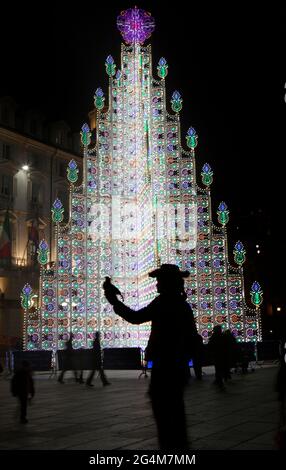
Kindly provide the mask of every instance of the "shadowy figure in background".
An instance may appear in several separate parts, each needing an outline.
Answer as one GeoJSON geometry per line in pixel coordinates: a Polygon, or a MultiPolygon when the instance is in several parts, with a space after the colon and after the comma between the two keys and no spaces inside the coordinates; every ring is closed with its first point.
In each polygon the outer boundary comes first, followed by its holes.
{"type": "Polygon", "coordinates": [[[148,306],[137,311],[131,309],[124,305],[110,287],[104,283],[105,296],[112,305],[116,314],[133,324],[139,324],[151,321],[151,331],[146,353],[146,360],[153,362],[151,374],[149,393],[151,400],[154,417],[156,421],[160,450],[184,450],[188,448],[187,430],[184,403],[184,388],[189,376],[189,361],[193,354],[192,347],[194,347],[197,332],[191,307],[186,301],[186,295],[184,289],[184,278],[189,276],[189,271],[181,271],[177,265],[165,264],[148,275],[157,279],[157,290],[159,294],[148,306]]]}
{"type": "Polygon", "coordinates": [[[72,343],[73,337],[74,336],[71,332],[70,338],[66,341],[65,346],[65,354],[63,357],[63,368],[58,378],[58,382],[62,384],[64,384],[63,377],[64,379],[64,375],[67,370],[73,370],[74,372],[75,382],[79,382],[77,371],[75,368],[74,351],[72,343]]]}
{"type": "Polygon", "coordinates": [[[231,379],[231,370],[232,368],[236,369],[238,360],[238,350],[237,343],[235,338],[230,330],[226,330],[223,334],[225,340],[226,354],[226,363],[224,377],[225,380],[231,379]]]}
{"type": "Polygon", "coordinates": [[[280,343],[280,356],[279,361],[280,363],[276,381],[276,391],[278,392],[279,412],[278,430],[276,436],[276,442],[280,450],[286,450],[286,336],[280,343]]]}
{"type": "Polygon", "coordinates": [[[222,332],[222,329],[220,325],[216,325],[213,329],[213,333],[209,340],[208,346],[211,353],[214,361],[215,371],[215,384],[219,386],[222,390],[224,387],[223,381],[227,375],[227,368],[228,364],[227,359],[227,350],[225,338],[222,332]]]}
{"type": "Polygon", "coordinates": [[[93,368],[88,377],[86,381],[86,385],[91,387],[93,386],[92,382],[94,375],[96,371],[99,371],[100,378],[103,386],[112,385],[108,381],[103,369],[102,356],[100,341],[100,332],[97,331],[94,336],[93,347],[92,345],[93,359],[93,368]]]}
{"type": "Polygon", "coordinates": [[[35,393],[34,384],[31,371],[29,361],[22,361],[22,367],[17,370],[11,380],[11,389],[12,395],[19,399],[20,407],[20,422],[24,424],[28,423],[27,417],[27,408],[28,400],[30,400],[34,397],[35,393]]]}
{"type": "Polygon", "coordinates": [[[196,379],[201,380],[202,380],[202,368],[204,356],[204,352],[203,339],[201,335],[197,333],[196,340],[196,346],[194,350],[193,357],[193,367],[196,379]]]}

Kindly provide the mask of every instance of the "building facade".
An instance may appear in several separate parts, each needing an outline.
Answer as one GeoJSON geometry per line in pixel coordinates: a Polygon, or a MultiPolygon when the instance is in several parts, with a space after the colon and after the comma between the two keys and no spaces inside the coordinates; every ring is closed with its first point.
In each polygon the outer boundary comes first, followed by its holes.
{"type": "Polygon", "coordinates": [[[51,223],[50,211],[53,201],[58,197],[68,209],[68,187],[66,177],[66,170],[68,162],[72,159],[76,160],[80,169],[82,159],[80,155],[80,143],[79,134],[73,134],[67,124],[63,121],[48,123],[40,111],[32,110],[23,111],[11,97],[2,97],[0,101],[0,233],[3,232],[3,226],[8,217],[10,237],[10,257],[0,257],[0,349],[5,351],[10,345],[15,345],[22,336],[23,313],[20,305],[19,294],[24,281],[28,281],[37,291],[39,270],[36,260],[38,243],[44,237],[51,245],[51,261],[53,257],[53,229],[51,223]]]}

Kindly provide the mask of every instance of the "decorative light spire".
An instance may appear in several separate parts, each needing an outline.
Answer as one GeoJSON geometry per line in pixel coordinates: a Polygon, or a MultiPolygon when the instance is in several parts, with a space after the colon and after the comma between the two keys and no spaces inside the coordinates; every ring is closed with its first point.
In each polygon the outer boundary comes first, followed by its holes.
{"type": "Polygon", "coordinates": [[[233,253],[234,253],[234,259],[237,265],[242,266],[244,263],[246,258],[245,257],[246,252],[243,245],[239,240],[235,245],[233,253]]]}
{"type": "Polygon", "coordinates": [[[48,259],[49,251],[47,242],[43,238],[39,244],[39,247],[37,251],[38,255],[37,259],[38,259],[39,264],[44,265],[48,263],[48,259]]]}
{"type": "Polygon", "coordinates": [[[165,79],[168,73],[168,65],[165,58],[161,57],[161,59],[160,59],[157,67],[158,75],[161,79],[165,79]]]}
{"type": "Polygon", "coordinates": [[[54,202],[51,210],[52,214],[52,218],[53,222],[58,223],[63,221],[63,218],[64,208],[61,201],[57,198],[54,202]]]}
{"type": "Polygon", "coordinates": [[[103,109],[104,105],[105,97],[104,99],[104,94],[101,88],[97,88],[97,89],[94,96],[94,101],[95,107],[99,110],[103,109]]]}
{"type": "Polygon", "coordinates": [[[133,43],[143,44],[151,35],[155,28],[155,21],[151,14],[142,9],[135,7],[122,11],[117,18],[117,26],[119,30],[123,37],[124,41],[128,44],[135,44],[133,43]]]}
{"type": "Polygon", "coordinates": [[[78,176],[79,170],[77,166],[77,163],[73,159],[69,162],[67,170],[67,177],[70,183],[74,183],[78,180],[78,176]]]}
{"type": "Polygon", "coordinates": [[[219,205],[217,213],[218,215],[218,220],[219,222],[223,227],[228,223],[229,219],[229,212],[226,204],[224,203],[226,202],[221,202],[219,205]]]}
{"type": "Polygon", "coordinates": [[[187,146],[193,150],[197,145],[198,141],[198,137],[194,128],[192,127],[191,126],[187,132],[186,141],[187,139],[187,146]]]}
{"type": "Polygon", "coordinates": [[[261,288],[259,283],[256,280],[252,285],[250,293],[251,297],[251,300],[254,306],[257,308],[260,306],[263,301],[263,292],[261,288]]]}
{"type": "Polygon", "coordinates": [[[212,184],[213,180],[213,172],[209,164],[207,163],[206,162],[203,166],[201,174],[202,177],[202,181],[205,186],[209,186],[212,184]]]}
{"type": "Polygon", "coordinates": [[[181,111],[182,107],[182,103],[183,101],[179,92],[175,90],[172,96],[171,103],[172,110],[177,113],[181,111]]]}
{"type": "Polygon", "coordinates": [[[81,141],[84,146],[88,146],[90,144],[90,140],[91,134],[89,126],[85,123],[84,125],[83,123],[82,129],[80,135],[81,133],[81,141]]]}
{"type": "Polygon", "coordinates": [[[32,305],[32,290],[31,286],[27,283],[23,288],[20,296],[21,298],[21,305],[25,310],[30,308],[32,305]]]}
{"type": "Polygon", "coordinates": [[[115,75],[116,68],[116,64],[114,62],[113,56],[109,55],[106,60],[105,67],[106,65],[106,70],[107,74],[111,77],[115,75]]]}

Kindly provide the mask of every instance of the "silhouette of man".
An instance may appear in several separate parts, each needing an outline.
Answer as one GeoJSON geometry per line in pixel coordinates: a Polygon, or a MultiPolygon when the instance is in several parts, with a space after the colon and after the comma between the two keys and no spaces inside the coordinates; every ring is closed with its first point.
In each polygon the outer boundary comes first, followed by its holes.
{"type": "Polygon", "coordinates": [[[148,275],[157,279],[157,290],[159,294],[149,305],[137,311],[131,309],[118,300],[116,293],[105,284],[103,285],[107,299],[113,306],[115,313],[131,323],[139,324],[151,321],[151,331],[146,353],[146,359],[153,361],[149,391],[154,417],[156,422],[160,449],[167,450],[181,450],[188,449],[188,444],[184,402],[184,388],[189,376],[189,360],[192,356],[192,350],[197,332],[191,307],[186,301],[186,295],[184,289],[184,278],[189,276],[189,271],[180,271],[178,266],[170,264],[165,264],[148,275]]]}
{"type": "Polygon", "coordinates": [[[67,370],[72,370],[74,371],[75,381],[79,382],[78,376],[77,374],[77,370],[75,370],[74,351],[72,343],[73,338],[73,334],[71,332],[70,338],[66,341],[65,346],[65,354],[63,357],[63,368],[58,379],[58,383],[64,384],[63,377],[64,379],[64,375],[67,370]]]}
{"type": "Polygon", "coordinates": [[[213,329],[213,333],[209,341],[208,345],[213,357],[215,369],[215,384],[219,386],[222,390],[224,387],[223,380],[227,374],[228,363],[227,352],[228,352],[227,345],[225,337],[222,332],[222,329],[220,325],[216,325],[213,329]]]}
{"type": "Polygon", "coordinates": [[[33,398],[35,393],[34,384],[31,372],[30,365],[28,361],[23,361],[21,367],[15,373],[12,379],[11,384],[11,389],[12,395],[19,399],[20,407],[20,423],[24,424],[28,423],[27,416],[27,408],[28,400],[33,398]]]}
{"type": "Polygon", "coordinates": [[[103,386],[110,385],[104,372],[102,362],[102,358],[100,340],[100,333],[97,331],[94,336],[93,347],[92,345],[93,357],[93,369],[90,373],[86,381],[86,385],[89,386],[93,386],[92,382],[94,375],[97,370],[99,371],[100,378],[102,382],[103,386]]]}

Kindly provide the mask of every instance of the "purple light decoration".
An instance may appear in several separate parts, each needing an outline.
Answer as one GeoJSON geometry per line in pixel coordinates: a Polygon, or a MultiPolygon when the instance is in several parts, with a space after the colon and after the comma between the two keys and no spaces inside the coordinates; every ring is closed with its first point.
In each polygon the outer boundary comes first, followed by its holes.
{"type": "Polygon", "coordinates": [[[106,63],[109,64],[113,64],[114,62],[114,60],[112,56],[110,55],[109,54],[106,60],[106,63]]]}
{"type": "Polygon", "coordinates": [[[75,170],[77,167],[77,163],[73,160],[71,160],[68,165],[71,170],[75,170]]]}
{"type": "Polygon", "coordinates": [[[121,12],[117,19],[117,26],[119,30],[123,37],[124,41],[128,44],[132,44],[136,43],[143,44],[151,35],[155,28],[155,23],[154,19],[149,12],[144,11],[146,10],[135,8],[128,9],[121,12]]]}
{"type": "Polygon", "coordinates": [[[252,286],[252,291],[257,292],[258,292],[262,289],[261,288],[258,282],[256,281],[255,281],[252,286]]]}
{"type": "Polygon", "coordinates": [[[122,74],[121,70],[118,69],[116,73],[116,79],[119,80],[121,79],[122,75],[122,74]]]}
{"type": "Polygon", "coordinates": [[[202,169],[204,173],[209,173],[211,170],[211,168],[209,164],[207,163],[205,163],[202,169]]]}
{"type": "Polygon", "coordinates": [[[180,100],[181,98],[181,96],[179,92],[178,91],[174,91],[172,97],[173,100],[180,100]]]}
{"type": "Polygon", "coordinates": [[[166,59],[162,57],[159,61],[159,66],[161,66],[161,67],[166,65],[167,64],[166,59]]]}
{"type": "Polygon", "coordinates": [[[227,205],[223,202],[221,202],[218,209],[222,212],[227,210],[227,205]]]}
{"type": "Polygon", "coordinates": [[[42,240],[39,244],[39,248],[42,250],[46,250],[48,247],[48,245],[46,241],[44,240],[42,240]]]}
{"type": "Polygon", "coordinates": [[[235,250],[239,251],[239,252],[243,250],[244,249],[243,244],[239,241],[238,241],[235,246],[235,250]]]}
{"type": "Polygon", "coordinates": [[[87,123],[84,123],[82,127],[82,132],[89,132],[90,131],[89,127],[87,123]]]}
{"type": "Polygon", "coordinates": [[[54,201],[53,205],[54,209],[57,209],[58,210],[62,208],[63,207],[61,202],[58,198],[54,201]]]}
{"type": "Polygon", "coordinates": [[[32,291],[32,289],[30,285],[28,284],[26,284],[23,289],[23,293],[27,295],[30,295],[32,291]]]}
{"type": "Polygon", "coordinates": [[[100,87],[96,89],[95,94],[96,97],[103,97],[104,94],[101,88],[100,87]]]}
{"type": "Polygon", "coordinates": [[[187,132],[187,135],[190,136],[195,136],[196,134],[196,132],[194,128],[192,127],[190,127],[187,132]]]}

